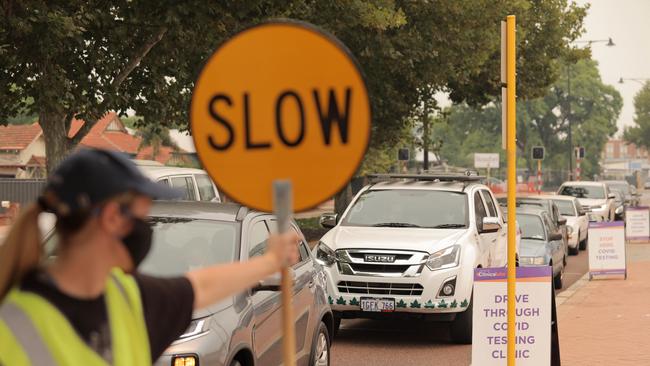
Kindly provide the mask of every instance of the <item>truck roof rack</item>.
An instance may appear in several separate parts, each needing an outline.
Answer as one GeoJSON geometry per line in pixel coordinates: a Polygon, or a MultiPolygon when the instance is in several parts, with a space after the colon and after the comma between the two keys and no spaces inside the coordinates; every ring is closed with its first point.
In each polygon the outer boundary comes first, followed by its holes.
{"type": "Polygon", "coordinates": [[[483,180],[486,177],[474,174],[471,170],[464,173],[441,173],[431,174],[427,173],[423,174],[368,174],[367,177],[372,180],[379,181],[393,180],[406,179],[422,181],[456,182],[474,182],[483,180]]]}

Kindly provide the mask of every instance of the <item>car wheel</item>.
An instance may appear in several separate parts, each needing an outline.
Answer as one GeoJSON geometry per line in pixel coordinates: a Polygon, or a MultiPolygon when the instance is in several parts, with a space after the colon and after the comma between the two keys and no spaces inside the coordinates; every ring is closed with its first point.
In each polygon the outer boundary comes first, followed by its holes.
{"type": "Polygon", "coordinates": [[[580,236],[580,232],[578,232],[577,235],[578,244],[577,242],[575,248],[573,248],[569,246],[569,254],[572,255],[578,255],[579,253],[579,249],[580,245],[579,240],[580,236]]]}
{"type": "Polygon", "coordinates": [[[340,328],[342,317],[336,312],[334,312],[333,317],[333,335],[331,336],[335,337],[337,336],[340,328]]]}
{"type": "Polygon", "coordinates": [[[330,362],[330,342],[329,333],[326,325],[322,321],[319,327],[318,332],[313,345],[312,344],[311,359],[310,365],[317,366],[329,366],[330,362]]]}
{"type": "Polygon", "coordinates": [[[580,242],[579,247],[580,250],[585,250],[587,249],[588,237],[586,238],[580,242]]]}
{"type": "Polygon", "coordinates": [[[474,298],[470,297],[470,303],[465,311],[457,314],[455,319],[450,325],[450,333],[451,339],[454,343],[461,344],[472,344],[472,333],[473,299],[474,298]]]}
{"type": "Polygon", "coordinates": [[[564,268],[562,268],[558,274],[554,277],[554,286],[555,290],[557,290],[562,289],[563,285],[563,276],[564,268]]]}

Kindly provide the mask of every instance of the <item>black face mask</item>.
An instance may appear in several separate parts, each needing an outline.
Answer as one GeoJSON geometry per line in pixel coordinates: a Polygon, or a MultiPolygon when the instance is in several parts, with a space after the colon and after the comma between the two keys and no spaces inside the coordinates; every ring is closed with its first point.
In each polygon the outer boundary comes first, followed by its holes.
{"type": "Polygon", "coordinates": [[[152,245],[152,235],[153,231],[150,225],[145,221],[139,218],[132,218],[133,228],[129,234],[122,239],[122,241],[131,257],[135,268],[137,268],[147,255],[152,245]]]}

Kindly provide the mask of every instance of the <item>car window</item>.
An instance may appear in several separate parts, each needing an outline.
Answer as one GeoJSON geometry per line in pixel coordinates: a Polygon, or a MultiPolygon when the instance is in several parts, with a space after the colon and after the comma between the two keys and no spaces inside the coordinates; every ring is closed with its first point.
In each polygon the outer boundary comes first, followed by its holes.
{"type": "Polygon", "coordinates": [[[560,214],[564,216],[576,216],[576,211],[574,207],[574,203],[572,201],[566,200],[554,200],[554,202],[558,207],[560,214]]]}
{"type": "Polygon", "coordinates": [[[605,190],[603,186],[563,186],[558,194],[562,195],[571,196],[578,198],[589,199],[606,199],[606,194],[605,190]]]}
{"type": "MultiPolygon", "coordinates": [[[[305,244],[307,244],[303,241],[302,241],[299,247],[300,254],[300,258],[298,263],[293,263],[296,264],[301,263],[309,259],[310,259],[309,255],[305,256],[303,253],[303,250],[306,250],[305,244]]],[[[266,221],[268,222],[267,223],[271,233],[277,233],[278,231],[277,220],[275,219],[270,219],[266,221]]],[[[290,228],[297,233],[301,238],[303,237],[299,231],[297,230],[295,226],[291,225],[290,228]]]]}
{"type": "Polygon", "coordinates": [[[537,215],[527,214],[517,214],[516,218],[522,233],[522,239],[545,240],[545,234],[544,225],[541,218],[537,215]]]}
{"type": "Polygon", "coordinates": [[[483,218],[487,217],[487,213],[484,205],[481,196],[478,191],[476,191],[474,197],[474,204],[476,220],[476,224],[479,229],[482,226],[483,218]]]}
{"type": "Polygon", "coordinates": [[[151,250],[139,268],[140,272],[152,275],[166,277],[181,275],[189,271],[217,264],[229,263],[238,258],[239,238],[238,224],[231,222],[208,220],[197,220],[185,218],[167,217],[151,217],[153,233],[151,250]]]}
{"type": "Polygon", "coordinates": [[[558,232],[558,228],[554,225],[553,226],[553,221],[545,212],[542,216],[544,220],[546,226],[549,230],[549,234],[558,232]]]}
{"type": "Polygon", "coordinates": [[[467,194],[460,192],[428,190],[393,189],[391,190],[368,190],[361,194],[354,202],[346,215],[341,221],[341,225],[345,226],[378,227],[409,227],[432,228],[445,228],[450,229],[467,227],[467,194]]]}
{"type": "Polygon", "coordinates": [[[303,241],[300,246],[299,248],[300,252],[300,257],[301,257],[300,261],[302,262],[306,261],[310,259],[309,251],[307,248],[306,244],[303,241]]]}
{"type": "Polygon", "coordinates": [[[262,255],[265,253],[269,236],[269,232],[266,224],[264,220],[261,220],[254,223],[249,233],[248,242],[248,246],[249,250],[248,254],[249,258],[262,255]]]}
{"type": "Polygon", "coordinates": [[[197,174],[195,176],[197,187],[199,191],[200,201],[212,201],[216,196],[216,195],[212,182],[208,176],[204,174],[197,174]]]}
{"type": "Polygon", "coordinates": [[[166,184],[164,185],[170,186],[170,183],[168,179],[167,178],[163,178],[156,181],[159,183],[166,184]]]}
{"type": "Polygon", "coordinates": [[[488,212],[490,217],[497,217],[497,210],[494,202],[490,194],[487,190],[481,190],[481,193],[485,202],[486,202],[488,208],[488,212]]]}
{"type": "Polygon", "coordinates": [[[180,188],[183,193],[183,200],[194,201],[196,200],[195,192],[194,183],[191,177],[171,177],[171,182],[173,187],[180,188]]]}

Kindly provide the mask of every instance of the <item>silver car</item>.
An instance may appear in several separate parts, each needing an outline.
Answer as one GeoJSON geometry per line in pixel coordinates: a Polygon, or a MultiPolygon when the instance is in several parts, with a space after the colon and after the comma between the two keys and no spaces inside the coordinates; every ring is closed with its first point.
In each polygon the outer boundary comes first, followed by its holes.
{"type": "MultiPolygon", "coordinates": [[[[264,253],[269,233],[275,231],[277,223],[273,215],[249,210],[239,205],[231,204],[191,202],[156,202],[151,213],[154,231],[152,250],[140,268],[143,273],[159,276],[176,276],[191,270],[215,264],[247,259],[264,253]]],[[[278,276],[263,281],[256,287],[194,313],[192,322],[185,334],[173,343],[154,364],[167,366],[181,364],[238,366],[269,365],[282,365],[282,315],[278,276]]],[[[324,272],[315,261],[303,240],[300,246],[301,260],[293,266],[294,277],[294,308],[296,339],[297,365],[329,365],[333,318],[326,295],[324,272]]],[[[299,228],[292,222],[292,229],[300,233],[299,228]]]]}

